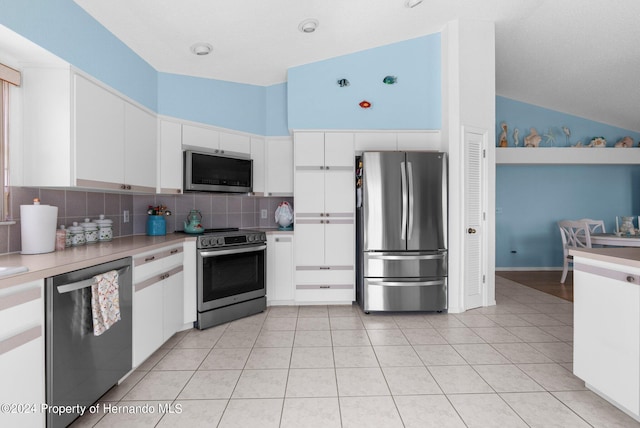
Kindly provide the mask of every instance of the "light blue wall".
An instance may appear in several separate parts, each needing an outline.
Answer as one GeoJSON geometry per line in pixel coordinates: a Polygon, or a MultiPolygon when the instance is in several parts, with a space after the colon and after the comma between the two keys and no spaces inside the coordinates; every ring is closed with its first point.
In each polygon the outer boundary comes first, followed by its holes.
{"type": "Polygon", "coordinates": [[[69,63],[93,76],[145,106],[155,111],[157,107],[157,74],[155,70],[71,0],[0,0],[0,23],[46,49],[69,63]]]}
{"type": "Polygon", "coordinates": [[[262,135],[266,135],[266,87],[250,85],[210,79],[164,73],[158,73],[158,113],[179,118],[262,135]]]}
{"type": "MultiPolygon", "coordinates": [[[[615,216],[640,215],[640,165],[496,165],[496,268],[562,267],[562,255],[561,240],[556,224],[557,220],[587,218],[603,219],[608,231],[615,229],[615,216]]],[[[497,136],[501,130],[498,125],[503,121],[509,125],[509,142],[511,146],[513,126],[520,128],[521,141],[525,130],[534,125],[542,135],[550,126],[558,127],[557,132],[561,133],[560,127],[566,124],[572,131],[571,143],[589,140],[595,136],[602,136],[613,142],[626,135],[631,135],[637,143],[640,134],[592,121],[501,97],[496,97],[497,136]]],[[[566,145],[564,137],[557,135],[557,146],[566,145]]],[[[623,150],[619,149],[592,149],[585,148],[576,150],[623,150]]],[[[543,148],[523,150],[545,150],[543,148]]]]}
{"type": "Polygon", "coordinates": [[[440,33],[426,36],[288,69],[288,128],[293,129],[441,129],[441,42],[440,33]],[[385,85],[382,81],[387,74],[397,76],[398,82],[394,85],[385,85]],[[336,84],[337,79],[348,78],[350,86],[341,88],[336,84]],[[373,104],[370,109],[361,109],[358,104],[365,99],[373,104]]]}
{"type": "Polygon", "coordinates": [[[287,82],[266,87],[266,136],[284,136],[289,135],[289,131],[287,121],[287,82]]]}

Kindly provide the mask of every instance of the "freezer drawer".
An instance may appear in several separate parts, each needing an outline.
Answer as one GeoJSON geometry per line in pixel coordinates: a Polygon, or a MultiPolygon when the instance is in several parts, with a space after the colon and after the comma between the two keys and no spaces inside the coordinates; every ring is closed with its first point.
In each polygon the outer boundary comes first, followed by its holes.
{"type": "Polygon", "coordinates": [[[363,310],[367,312],[372,311],[438,311],[447,309],[447,278],[423,278],[413,281],[404,280],[396,278],[380,280],[364,278],[364,305],[363,310]]]}
{"type": "Polygon", "coordinates": [[[447,252],[364,252],[364,278],[386,278],[390,277],[409,278],[442,277],[447,275],[447,252]]]}

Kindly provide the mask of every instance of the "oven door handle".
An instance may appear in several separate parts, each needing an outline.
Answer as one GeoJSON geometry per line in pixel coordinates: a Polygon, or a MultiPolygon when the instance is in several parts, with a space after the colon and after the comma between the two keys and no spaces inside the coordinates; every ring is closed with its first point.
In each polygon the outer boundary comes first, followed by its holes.
{"type": "Polygon", "coordinates": [[[253,252],[257,252],[265,250],[268,247],[265,245],[261,245],[259,246],[255,246],[240,248],[212,251],[200,251],[200,255],[203,257],[209,257],[226,255],[231,254],[235,254],[253,252]]]}

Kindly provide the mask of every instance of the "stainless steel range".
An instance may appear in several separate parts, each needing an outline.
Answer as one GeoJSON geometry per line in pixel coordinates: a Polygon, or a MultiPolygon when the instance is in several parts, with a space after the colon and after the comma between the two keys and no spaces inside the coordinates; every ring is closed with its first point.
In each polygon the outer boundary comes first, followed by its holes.
{"type": "Polygon", "coordinates": [[[203,329],[260,312],[266,310],[266,236],[264,232],[233,228],[209,229],[197,238],[197,278],[198,312],[196,328],[203,329]]]}

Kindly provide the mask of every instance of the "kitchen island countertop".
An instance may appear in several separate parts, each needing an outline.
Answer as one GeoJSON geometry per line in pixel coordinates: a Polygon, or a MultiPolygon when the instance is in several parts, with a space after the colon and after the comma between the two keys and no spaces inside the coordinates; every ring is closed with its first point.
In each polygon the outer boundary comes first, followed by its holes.
{"type": "Polygon", "coordinates": [[[65,250],[42,254],[26,255],[15,253],[0,256],[0,266],[12,267],[23,266],[27,267],[29,271],[0,278],[0,289],[3,289],[32,281],[111,261],[117,259],[131,256],[144,252],[196,239],[194,236],[187,235],[180,233],[172,233],[164,236],[154,236],[138,235],[116,238],[111,241],[88,245],[66,248],[65,250]]]}
{"type": "Polygon", "coordinates": [[[573,249],[569,250],[569,254],[575,257],[581,257],[592,260],[597,261],[617,264],[634,268],[640,269],[640,248],[634,247],[610,247],[606,248],[595,248],[573,249]]]}

